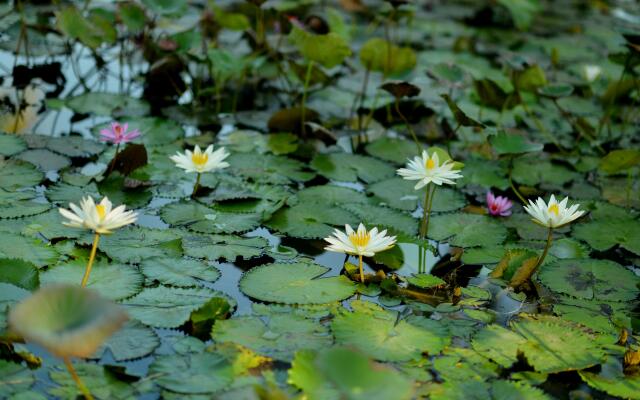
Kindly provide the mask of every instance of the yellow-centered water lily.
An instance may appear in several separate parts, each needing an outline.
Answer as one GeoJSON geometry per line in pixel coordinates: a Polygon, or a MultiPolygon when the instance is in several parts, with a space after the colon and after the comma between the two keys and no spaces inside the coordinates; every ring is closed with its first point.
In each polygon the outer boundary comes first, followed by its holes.
{"type": "Polygon", "coordinates": [[[70,202],[69,206],[71,210],[63,208],[59,208],[60,214],[68,220],[62,224],[71,227],[89,229],[99,234],[110,234],[114,230],[121,227],[135,222],[137,218],[137,214],[132,211],[125,211],[126,205],[121,205],[115,208],[106,196],[97,205],[92,198],[88,196],[81,200],[80,207],[70,202]]]}
{"type": "Polygon", "coordinates": [[[137,218],[137,214],[132,211],[125,211],[126,205],[123,205],[113,208],[112,204],[106,196],[98,205],[94,201],[89,195],[81,200],[79,207],[71,202],[69,205],[71,210],[59,208],[60,214],[68,220],[62,224],[71,227],[88,229],[92,230],[95,234],[92,247],[81,285],[83,288],[87,284],[96,253],[101,234],[109,234],[116,229],[135,222],[137,218]]]}
{"type": "Polygon", "coordinates": [[[415,185],[414,189],[418,190],[431,183],[439,186],[443,184],[455,184],[454,180],[462,177],[459,171],[453,170],[454,164],[450,159],[441,164],[437,152],[433,152],[431,156],[423,150],[422,155],[414,157],[414,159],[409,161],[406,168],[397,169],[397,173],[406,180],[418,180],[419,182],[415,185]]]}
{"type": "Polygon", "coordinates": [[[387,231],[383,230],[379,232],[375,227],[368,231],[365,226],[361,223],[355,232],[349,224],[345,225],[345,233],[337,229],[330,236],[323,239],[330,244],[325,250],[359,256],[360,279],[364,283],[364,277],[362,261],[363,256],[371,257],[376,253],[391,249],[395,244],[396,240],[396,236],[387,236],[387,231]]]}
{"type": "Polygon", "coordinates": [[[230,164],[224,161],[229,155],[225,148],[221,147],[214,152],[214,145],[209,145],[203,152],[197,144],[193,151],[187,150],[183,153],[178,152],[174,155],[170,157],[175,163],[177,167],[183,169],[188,173],[192,172],[201,173],[207,172],[228,167],[230,164]]]}
{"type": "Polygon", "coordinates": [[[213,150],[214,146],[209,144],[204,153],[197,144],[193,151],[187,150],[183,153],[177,152],[176,155],[170,157],[175,163],[177,167],[184,169],[186,173],[196,172],[197,176],[191,196],[195,196],[197,192],[200,182],[201,174],[207,172],[228,167],[230,164],[224,161],[229,155],[225,148],[221,147],[214,152],[213,150]]]}
{"type": "Polygon", "coordinates": [[[580,205],[576,203],[567,209],[568,197],[565,197],[560,203],[556,200],[554,195],[551,195],[549,202],[545,203],[543,199],[539,197],[535,203],[529,200],[529,205],[524,207],[527,213],[531,215],[533,222],[546,227],[554,229],[561,227],[571,222],[584,215],[585,211],[578,209],[580,205]]]}

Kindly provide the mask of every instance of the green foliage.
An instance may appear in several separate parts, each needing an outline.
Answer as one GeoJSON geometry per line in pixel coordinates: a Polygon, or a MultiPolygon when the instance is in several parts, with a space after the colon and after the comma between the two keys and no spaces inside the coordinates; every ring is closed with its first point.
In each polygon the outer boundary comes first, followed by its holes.
{"type": "Polygon", "coordinates": [[[320,64],[327,68],[332,68],[343,62],[345,58],[351,55],[351,50],[343,37],[334,33],[330,33],[323,35],[318,35],[307,32],[293,25],[289,38],[296,46],[304,58],[311,62],[315,62],[320,64]]]}
{"type": "Polygon", "coordinates": [[[398,74],[408,71],[414,68],[416,64],[416,53],[410,48],[397,46],[381,38],[372,38],[363,44],[359,54],[361,63],[368,69],[374,71],[381,72],[386,76],[398,74]]]}

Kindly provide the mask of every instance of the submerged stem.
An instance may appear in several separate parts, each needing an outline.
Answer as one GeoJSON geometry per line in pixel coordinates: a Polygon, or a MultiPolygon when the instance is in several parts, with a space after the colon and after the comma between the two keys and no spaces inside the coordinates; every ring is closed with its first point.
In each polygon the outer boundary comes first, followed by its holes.
{"type": "Polygon", "coordinates": [[[191,196],[192,197],[194,197],[195,196],[200,184],[201,174],[202,173],[197,173],[197,176],[191,196]]]}
{"type": "Polygon", "coordinates": [[[88,281],[92,267],[95,257],[98,245],[100,239],[100,235],[99,233],[95,233],[95,234],[91,251],[89,260],[87,266],[86,266],[84,275],[81,284],[82,287],[85,287],[88,281]]]}
{"type": "Polygon", "coordinates": [[[363,264],[363,257],[360,253],[359,258],[359,268],[360,276],[360,280],[364,285],[365,279],[364,280],[363,264]]]}
{"type": "Polygon", "coordinates": [[[400,99],[396,98],[395,103],[395,107],[396,111],[401,118],[405,124],[406,128],[408,129],[411,134],[414,141],[418,149],[418,153],[422,152],[422,147],[419,142],[419,141],[415,132],[411,126],[408,120],[401,111],[399,105],[399,100],[400,99]]]}
{"type": "Polygon", "coordinates": [[[64,357],[63,360],[66,367],[72,378],[76,384],[76,385],[85,398],[87,400],[93,400],[93,397],[88,389],[84,384],[78,375],[72,363],[68,357],[64,357]]]}

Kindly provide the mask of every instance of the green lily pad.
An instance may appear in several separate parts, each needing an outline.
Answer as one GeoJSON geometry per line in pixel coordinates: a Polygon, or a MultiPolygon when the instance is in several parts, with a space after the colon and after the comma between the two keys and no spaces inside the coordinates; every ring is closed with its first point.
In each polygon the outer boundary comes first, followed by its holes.
{"type": "Polygon", "coordinates": [[[504,368],[510,368],[518,359],[518,348],[525,343],[526,339],[514,332],[498,325],[490,325],[480,331],[474,337],[472,344],[473,349],[484,356],[499,364],[504,368]]]}
{"type": "Polygon", "coordinates": [[[637,286],[640,280],[635,274],[622,266],[612,261],[606,260],[584,259],[586,260],[559,260],[542,268],[538,275],[540,282],[554,292],[570,295],[581,299],[608,301],[629,301],[635,299],[640,291],[637,286]]]}
{"type": "Polygon", "coordinates": [[[82,288],[76,285],[51,285],[37,291],[31,296],[12,308],[9,318],[9,324],[13,330],[27,340],[40,344],[52,353],[61,357],[90,357],[104,341],[122,326],[127,317],[122,308],[98,296],[96,292],[82,288]]]}
{"type": "Polygon", "coordinates": [[[178,288],[163,286],[146,288],[135,296],[122,301],[122,303],[131,316],[145,324],[156,327],[173,328],[180,326],[189,319],[191,312],[198,309],[214,297],[219,297],[224,298],[235,304],[233,301],[220,292],[204,288],[178,288]]]}
{"type": "Polygon", "coordinates": [[[367,183],[373,183],[394,176],[396,172],[392,166],[380,160],[373,158],[359,155],[344,153],[331,153],[327,154],[318,154],[311,161],[310,166],[321,175],[331,180],[350,182],[355,182],[359,179],[367,183]]]}
{"type": "Polygon", "coordinates": [[[537,372],[553,373],[564,371],[584,369],[600,363],[604,357],[604,351],[591,336],[570,323],[554,317],[545,317],[541,316],[537,318],[527,318],[512,323],[512,329],[528,340],[518,348],[537,372]]]}
{"type": "Polygon", "coordinates": [[[473,214],[455,213],[453,214],[447,214],[437,215],[431,218],[428,235],[431,238],[440,241],[447,239],[451,245],[462,247],[487,246],[504,242],[507,232],[505,227],[489,217],[473,214]]]}
{"type": "Polygon", "coordinates": [[[5,360],[0,360],[0,397],[7,398],[12,398],[11,395],[17,395],[26,391],[37,381],[33,373],[28,366],[5,360]]]}
{"type": "Polygon", "coordinates": [[[351,55],[351,49],[342,36],[332,32],[322,35],[320,35],[308,32],[299,28],[294,25],[289,38],[297,47],[300,52],[306,59],[320,64],[327,68],[332,68],[343,62],[345,58],[351,55]]]}
{"type": "Polygon", "coordinates": [[[13,202],[4,203],[0,204],[0,218],[17,218],[39,214],[40,214],[48,210],[51,207],[47,204],[38,203],[30,201],[17,201],[13,202]]]}
{"type": "Polygon", "coordinates": [[[258,215],[245,213],[231,213],[218,211],[200,204],[192,202],[184,202],[180,203],[172,203],[162,208],[161,215],[163,220],[169,224],[177,226],[181,226],[200,233],[236,233],[249,231],[257,227],[260,223],[260,219],[258,215]]]}
{"type": "Polygon", "coordinates": [[[577,225],[573,228],[573,236],[588,243],[594,249],[600,251],[605,251],[616,245],[620,246],[640,256],[640,225],[637,220],[629,219],[611,218],[613,219],[600,219],[577,225]]]}
{"type": "Polygon", "coordinates": [[[122,361],[139,358],[143,357],[153,352],[160,344],[160,340],[154,331],[148,327],[135,320],[130,320],[122,328],[108,339],[98,350],[93,356],[99,359],[104,351],[109,350],[113,357],[117,361],[122,361]]]}
{"type": "Polygon", "coordinates": [[[196,286],[202,281],[213,282],[220,278],[220,272],[214,267],[205,262],[194,260],[158,257],[144,260],[141,264],[141,270],[148,279],[157,281],[165,285],[188,287],[196,286]]]}
{"type": "MultiPolygon", "coordinates": [[[[180,244],[180,236],[169,230],[159,230],[137,227],[128,227],[120,230],[111,235],[103,235],[100,240],[99,249],[103,251],[112,258],[120,262],[132,262],[136,263],[149,258],[158,257],[179,257],[183,254],[180,244]]],[[[87,239],[84,244],[91,244],[87,239]]]]}
{"type": "MultiPolygon", "coordinates": [[[[108,367],[91,363],[74,363],[74,367],[85,385],[89,388],[93,396],[101,400],[114,399],[121,399],[135,397],[135,390],[134,386],[127,382],[120,380],[117,374],[112,371],[108,367]]],[[[46,391],[55,398],[74,399],[82,397],[82,393],[78,389],[77,385],[68,372],[63,366],[58,366],[58,368],[50,370],[49,376],[55,385],[46,391]]]]}
{"type": "Polygon", "coordinates": [[[248,259],[262,255],[264,253],[268,243],[264,238],[258,237],[247,238],[229,235],[203,235],[183,233],[182,246],[186,255],[196,258],[204,258],[211,261],[215,261],[222,259],[234,261],[238,258],[248,259]]]}
{"type": "Polygon", "coordinates": [[[283,361],[292,361],[295,352],[302,349],[321,350],[330,346],[334,342],[328,328],[315,321],[291,314],[275,314],[270,317],[267,323],[263,322],[259,317],[247,316],[218,321],[214,324],[211,336],[217,342],[234,342],[253,350],[259,354],[283,361]]]}
{"type": "Polygon", "coordinates": [[[359,400],[381,400],[388,399],[407,400],[413,398],[413,391],[412,382],[396,370],[386,365],[372,362],[369,358],[362,354],[349,349],[341,348],[333,348],[320,352],[306,350],[297,352],[289,373],[289,382],[302,390],[309,399],[315,399],[336,400],[340,399],[359,400]]]}
{"type": "Polygon", "coordinates": [[[307,187],[297,192],[296,196],[299,203],[316,203],[324,205],[329,204],[365,204],[369,202],[369,200],[365,194],[349,188],[329,184],[327,185],[307,187]]]}
{"type": "Polygon", "coordinates": [[[446,281],[440,278],[430,274],[415,274],[415,275],[408,277],[407,280],[411,285],[421,288],[425,289],[430,288],[446,285],[446,281]]]}
{"type": "Polygon", "coordinates": [[[301,238],[316,239],[322,238],[330,235],[333,230],[333,226],[344,226],[344,224],[354,225],[358,223],[357,218],[349,212],[339,207],[326,205],[322,207],[318,207],[317,203],[302,203],[289,208],[283,208],[277,211],[270,220],[265,222],[266,226],[275,230],[293,237],[301,238]]]}
{"type": "Polygon", "coordinates": [[[391,208],[378,206],[359,204],[345,204],[342,207],[356,216],[368,227],[376,226],[381,230],[384,228],[389,228],[395,231],[404,233],[411,236],[417,235],[419,220],[409,215],[391,208]]]}
{"type": "Polygon", "coordinates": [[[27,147],[23,139],[15,135],[0,133],[0,155],[7,156],[11,156],[19,153],[26,149],[27,147]]]}
{"type": "Polygon", "coordinates": [[[70,98],[65,101],[65,105],[77,113],[85,114],[92,113],[104,116],[110,116],[117,112],[120,114],[124,113],[128,115],[146,115],[149,111],[149,106],[147,102],[143,100],[132,98],[120,94],[110,93],[88,92],[77,96],[70,98]]]}
{"type": "Polygon", "coordinates": [[[614,150],[608,153],[601,161],[599,167],[600,170],[608,174],[613,174],[625,171],[640,164],[640,151],[635,149],[621,149],[617,150],[614,150]]]}
{"type": "Polygon", "coordinates": [[[276,184],[288,184],[294,182],[304,182],[312,179],[316,174],[305,170],[305,165],[299,161],[282,156],[278,156],[266,154],[256,154],[234,153],[225,160],[230,163],[229,171],[240,176],[251,179],[257,182],[276,184]]]}
{"type": "Polygon", "coordinates": [[[248,296],[263,301],[291,304],[320,304],[343,300],[353,295],[356,289],[354,284],[343,275],[335,277],[319,278],[330,270],[327,268],[316,264],[305,262],[299,262],[290,264],[276,263],[254,268],[244,274],[239,283],[240,290],[248,296]]]}
{"type": "Polygon", "coordinates": [[[0,189],[3,189],[11,191],[17,189],[36,185],[41,182],[44,176],[33,164],[24,161],[16,160],[0,160],[0,189]]]}
{"type": "Polygon", "coordinates": [[[404,139],[384,137],[367,145],[365,149],[367,153],[377,158],[400,165],[406,164],[408,160],[418,155],[418,152],[415,143],[404,139]]]}
{"type": "Polygon", "coordinates": [[[343,310],[333,319],[332,328],[338,344],[353,347],[378,360],[385,361],[405,361],[420,358],[423,353],[436,354],[443,350],[450,340],[436,321],[426,323],[424,318],[424,328],[403,320],[397,321],[397,313],[388,311],[373,303],[357,300],[351,303],[354,312],[343,310]]]}
{"type": "Polygon", "coordinates": [[[51,247],[45,244],[40,240],[34,239],[11,233],[5,232],[0,232],[0,257],[5,258],[9,258],[20,259],[31,263],[35,265],[39,268],[52,264],[58,259],[58,253],[51,247]]]}
{"type": "Polygon", "coordinates": [[[606,364],[602,366],[602,370],[598,373],[586,371],[579,372],[581,378],[590,386],[595,389],[606,393],[611,396],[628,399],[640,399],[640,376],[636,375],[626,375],[623,370],[623,365],[619,360],[613,357],[608,357],[606,364]]]}
{"type": "MultiPolygon", "coordinates": [[[[123,264],[109,263],[105,261],[96,261],[93,266],[87,283],[87,287],[95,290],[106,298],[113,300],[123,299],[137,294],[142,288],[144,277],[137,269],[131,266],[123,264]]],[[[85,269],[85,261],[80,259],[50,268],[40,274],[40,280],[42,285],[57,284],[63,283],[68,284],[79,284],[82,280],[85,269]]]]}
{"type": "MultiPolygon", "coordinates": [[[[415,183],[410,181],[395,177],[390,179],[381,181],[368,186],[368,191],[374,195],[374,200],[378,200],[389,207],[407,211],[414,211],[424,200],[424,190],[417,191],[414,189],[415,183]]],[[[436,191],[432,206],[432,212],[443,212],[454,211],[465,206],[466,202],[464,196],[458,191],[452,189],[439,187],[436,191]]]]}
{"type": "Polygon", "coordinates": [[[154,381],[160,386],[171,391],[183,394],[199,394],[214,393],[223,389],[231,384],[234,376],[233,367],[225,357],[215,353],[204,352],[194,354],[172,355],[158,357],[149,368],[150,374],[159,376],[154,381]]]}
{"type": "Polygon", "coordinates": [[[0,282],[6,282],[28,290],[35,290],[39,285],[39,277],[37,268],[32,264],[22,260],[16,259],[0,258],[0,282]]]}
{"type": "Polygon", "coordinates": [[[544,145],[528,142],[525,137],[518,135],[512,135],[501,132],[496,135],[490,137],[489,141],[497,155],[512,154],[518,154],[541,151],[544,145]]]}
{"type": "Polygon", "coordinates": [[[47,149],[65,156],[79,158],[85,158],[99,154],[105,149],[105,144],[94,140],[88,140],[78,136],[71,136],[55,137],[40,135],[23,135],[30,148],[41,149],[47,149]]]}

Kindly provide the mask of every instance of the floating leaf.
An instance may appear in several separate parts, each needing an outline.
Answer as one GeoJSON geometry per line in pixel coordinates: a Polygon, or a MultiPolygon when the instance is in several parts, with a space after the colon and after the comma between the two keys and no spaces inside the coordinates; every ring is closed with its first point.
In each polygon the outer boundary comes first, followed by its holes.
{"type": "Polygon", "coordinates": [[[356,216],[366,225],[371,227],[376,226],[381,230],[387,228],[413,236],[417,234],[419,221],[411,216],[391,208],[378,206],[358,204],[345,205],[341,206],[356,216]]]}
{"type": "Polygon", "coordinates": [[[323,35],[319,35],[307,32],[293,25],[293,28],[289,36],[290,40],[297,46],[300,52],[307,60],[316,62],[322,65],[326,68],[332,68],[338,65],[347,57],[351,55],[351,51],[348,45],[342,37],[335,33],[331,32],[323,35]]]}
{"type": "Polygon", "coordinates": [[[0,232],[0,257],[5,258],[9,258],[20,259],[31,263],[40,268],[53,263],[58,259],[58,253],[52,247],[45,245],[42,241],[7,232],[0,232]]]}
{"type": "Polygon", "coordinates": [[[428,235],[431,238],[439,241],[447,239],[451,245],[462,247],[487,246],[500,243],[505,239],[507,231],[505,227],[489,217],[473,214],[455,213],[453,214],[447,214],[437,215],[431,218],[428,235]]]}
{"type": "Polygon", "coordinates": [[[608,174],[613,174],[625,171],[640,164],[640,151],[635,149],[622,149],[618,150],[614,150],[608,153],[601,161],[599,167],[600,170],[608,174]]]}
{"type": "Polygon", "coordinates": [[[498,155],[511,154],[517,154],[541,151],[544,145],[528,142],[525,137],[519,135],[509,134],[501,132],[496,135],[490,137],[489,140],[494,150],[498,155]]]}
{"type": "Polygon", "coordinates": [[[399,165],[404,164],[410,159],[418,155],[417,152],[415,143],[404,139],[396,138],[383,137],[368,144],[365,149],[367,153],[373,156],[399,165]]]}
{"type": "Polygon", "coordinates": [[[231,172],[258,182],[262,182],[276,184],[287,184],[293,182],[303,182],[311,179],[316,175],[311,172],[304,171],[304,165],[300,162],[286,157],[264,154],[262,155],[237,153],[232,155],[226,160],[231,165],[230,170],[231,172]]]}
{"type": "Polygon", "coordinates": [[[229,235],[207,235],[185,234],[182,241],[184,251],[186,255],[197,258],[204,258],[208,260],[215,261],[222,259],[234,261],[238,258],[248,259],[259,256],[263,254],[268,243],[265,239],[259,237],[247,238],[229,235]]]}
{"type": "Polygon", "coordinates": [[[9,160],[0,160],[0,189],[10,190],[14,190],[35,185],[41,182],[44,176],[42,172],[38,171],[34,165],[27,162],[16,160],[17,161],[9,160]]]}
{"type": "Polygon", "coordinates": [[[343,226],[347,224],[355,225],[359,222],[354,215],[343,209],[333,206],[328,206],[318,207],[316,203],[302,203],[295,206],[278,210],[269,221],[265,223],[266,226],[293,237],[314,239],[328,236],[333,230],[332,226],[343,226]]]}
{"type": "MultiPolygon", "coordinates": [[[[95,262],[87,283],[87,287],[95,290],[106,298],[113,300],[117,300],[129,297],[136,294],[141,290],[144,278],[140,272],[135,268],[129,265],[101,262],[95,262]]],[[[85,269],[85,261],[81,259],[50,268],[40,274],[41,285],[58,284],[77,284],[82,281],[85,269]]]]}
{"type": "Polygon", "coordinates": [[[120,330],[110,337],[98,351],[93,356],[99,358],[104,351],[109,350],[116,361],[123,361],[143,357],[148,355],[160,345],[160,340],[154,331],[148,327],[135,320],[130,320],[120,330]]]}
{"type": "Polygon", "coordinates": [[[18,398],[11,395],[19,395],[27,391],[36,381],[36,379],[32,371],[25,365],[9,361],[2,359],[4,360],[0,360],[0,397],[7,398],[18,398]]]}
{"type": "Polygon", "coordinates": [[[144,260],[141,265],[141,270],[148,279],[157,281],[165,285],[188,287],[192,286],[196,286],[203,281],[213,282],[220,278],[220,272],[214,267],[201,261],[186,259],[181,259],[160,257],[158,258],[152,258],[144,260]]]}
{"type": "MultiPolygon", "coordinates": [[[[135,390],[134,386],[127,382],[120,380],[118,375],[114,369],[109,367],[90,363],[74,363],[74,367],[84,383],[90,390],[93,395],[100,399],[122,399],[135,397],[135,390]]],[[[56,369],[52,369],[49,374],[50,378],[56,384],[46,391],[55,398],[75,399],[82,395],[68,371],[61,365],[56,369]]]]}
{"type": "MultiPolygon", "coordinates": [[[[111,235],[101,237],[99,248],[115,260],[122,262],[131,262],[138,263],[146,259],[156,257],[180,257],[182,254],[180,236],[174,232],[167,230],[158,230],[136,227],[129,227],[127,228],[118,230],[117,234],[111,235]]],[[[90,244],[87,240],[86,244],[90,244]]]]}
{"type": "MultiPolygon", "coordinates": [[[[87,92],[77,96],[67,99],[65,103],[67,107],[78,113],[85,114],[93,113],[98,115],[107,116],[111,116],[116,113],[130,115],[146,115],[149,111],[149,105],[143,100],[133,98],[114,93],[87,92]]],[[[133,127],[139,128],[136,124],[133,127]]]]}
{"type": "Polygon", "coordinates": [[[335,277],[319,278],[330,270],[317,264],[299,262],[290,264],[276,263],[254,268],[244,274],[240,281],[239,285],[242,292],[251,297],[262,301],[275,302],[289,304],[320,304],[343,300],[355,294],[355,286],[349,279],[342,275],[335,277]]]}
{"type": "Polygon", "coordinates": [[[219,354],[206,352],[201,353],[163,356],[158,357],[149,368],[149,374],[158,376],[154,381],[163,388],[182,394],[194,394],[213,393],[223,389],[233,382],[233,367],[225,357],[219,354]]]}
{"type": "Polygon", "coordinates": [[[321,350],[332,345],[333,339],[328,328],[315,321],[291,314],[277,314],[270,317],[267,324],[258,317],[250,316],[244,316],[216,322],[211,333],[212,338],[217,342],[234,342],[253,350],[257,353],[282,361],[291,361],[296,351],[303,349],[321,350]]]}
{"type": "Polygon", "coordinates": [[[319,154],[315,156],[309,165],[321,175],[333,180],[351,182],[355,182],[359,179],[367,183],[373,183],[395,175],[395,169],[391,166],[384,162],[373,158],[359,155],[344,153],[332,153],[328,154],[319,154]]]}
{"type": "Polygon", "coordinates": [[[376,359],[384,361],[406,361],[420,358],[423,353],[436,354],[443,350],[450,340],[436,321],[422,322],[431,329],[423,328],[403,320],[398,320],[396,312],[388,311],[372,303],[357,300],[351,303],[354,312],[343,310],[333,320],[332,327],[337,343],[355,348],[376,359]]]}
{"type": "Polygon", "coordinates": [[[410,47],[399,47],[381,38],[372,38],[363,44],[360,51],[360,60],[366,69],[381,72],[386,76],[397,74],[413,69],[416,64],[416,54],[410,47]]]}
{"type": "Polygon", "coordinates": [[[39,285],[39,277],[37,268],[32,264],[22,260],[16,259],[0,258],[0,282],[6,282],[28,290],[35,290],[39,285]]]}
{"type": "Polygon", "coordinates": [[[216,297],[227,298],[224,294],[216,291],[204,288],[177,288],[162,286],[146,288],[135,296],[127,299],[121,302],[132,317],[137,319],[143,323],[151,326],[167,328],[174,328],[180,326],[189,319],[191,312],[201,307],[212,298],[216,297]]]}
{"type": "Polygon", "coordinates": [[[495,362],[499,364],[504,368],[510,368],[518,359],[518,348],[525,343],[526,339],[514,332],[498,325],[488,325],[475,335],[472,344],[474,350],[495,362]]]}
{"type": "Polygon", "coordinates": [[[573,234],[575,238],[585,241],[594,249],[600,251],[605,251],[616,245],[618,245],[640,256],[640,225],[637,220],[614,218],[590,221],[588,223],[576,225],[573,229],[573,234]]]}
{"type": "Polygon", "coordinates": [[[182,202],[180,203],[173,203],[163,207],[161,213],[163,220],[169,224],[177,226],[181,226],[200,233],[236,233],[249,231],[257,227],[260,221],[258,215],[245,213],[230,213],[218,211],[198,203],[192,202],[182,202]]]}
{"type": "Polygon", "coordinates": [[[11,156],[19,153],[26,149],[27,147],[23,139],[15,135],[0,133],[0,155],[5,156],[11,156]]]}
{"type": "Polygon", "coordinates": [[[582,260],[559,260],[542,268],[538,276],[540,281],[552,291],[558,293],[566,294],[574,297],[591,300],[610,301],[630,301],[636,298],[640,290],[637,286],[640,280],[635,274],[622,266],[612,261],[606,260],[586,259],[582,260]]]}

